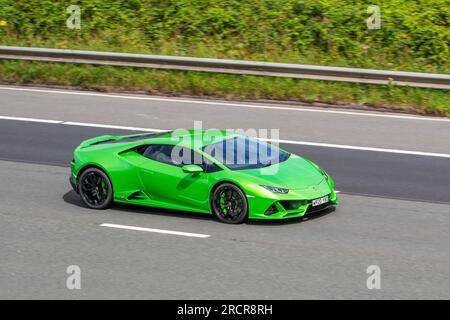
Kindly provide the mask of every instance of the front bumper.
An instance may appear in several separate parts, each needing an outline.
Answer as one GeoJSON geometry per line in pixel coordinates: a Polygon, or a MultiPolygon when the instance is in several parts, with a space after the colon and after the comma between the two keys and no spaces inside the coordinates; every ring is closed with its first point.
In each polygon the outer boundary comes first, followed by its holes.
{"type": "MultiPolygon", "coordinates": [[[[294,209],[290,210],[283,206],[280,201],[276,201],[266,206],[267,210],[264,211],[254,212],[249,215],[251,219],[278,220],[302,217],[309,214],[326,210],[338,204],[339,200],[334,193],[329,195],[329,202],[315,207],[312,204],[312,200],[306,200],[306,204],[300,206],[294,209]],[[268,213],[268,209],[272,207],[276,208],[274,213],[268,213]]],[[[297,200],[291,200],[294,201],[299,201],[297,200]]]]}
{"type": "Polygon", "coordinates": [[[334,184],[332,180],[326,181],[325,180],[317,185],[301,190],[293,190],[286,194],[260,194],[259,196],[255,195],[247,194],[247,198],[249,206],[249,219],[278,220],[302,217],[308,214],[325,210],[338,204],[339,200],[334,190],[334,184]],[[319,199],[324,197],[328,196],[329,200],[328,202],[317,206],[312,205],[313,200],[319,199]]]}

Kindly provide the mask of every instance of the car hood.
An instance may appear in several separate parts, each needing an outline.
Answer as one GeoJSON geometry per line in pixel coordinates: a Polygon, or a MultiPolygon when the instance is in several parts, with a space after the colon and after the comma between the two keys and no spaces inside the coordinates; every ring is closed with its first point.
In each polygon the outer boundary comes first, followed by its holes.
{"type": "Polygon", "coordinates": [[[289,159],[281,163],[264,168],[259,169],[241,170],[238,172],[260,184],[281,187],[293,190],[300,190],[308,188],[308,187],[320,184],[325,179],[322,173],[308,161],[298,156],[291,155],[289,159]]]}

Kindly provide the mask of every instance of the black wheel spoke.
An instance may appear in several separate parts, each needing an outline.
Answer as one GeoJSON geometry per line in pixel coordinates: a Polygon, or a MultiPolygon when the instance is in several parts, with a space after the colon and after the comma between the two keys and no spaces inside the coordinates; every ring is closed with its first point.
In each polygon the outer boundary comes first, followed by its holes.
{"type": "Polygon", "coordinates": [[[80,182],[80,192],[87,203],[93,206],[99,206],[103,204],[107,200],[108,196],[108,191],[109,193],[108,186],[106,180],[100,173],[96,172],[90,172],[83,176],[80,182]]]}
{"type": "Polygon", "coordinates": [[[213,193],[212,203],[214,211],[224,219],[227,221],[232,222],[238,221],[243,216],[241,215],[246,214],[246,208],[243,197],[239,191],[235,187],[227,186],[220,187],[213,193]]]}

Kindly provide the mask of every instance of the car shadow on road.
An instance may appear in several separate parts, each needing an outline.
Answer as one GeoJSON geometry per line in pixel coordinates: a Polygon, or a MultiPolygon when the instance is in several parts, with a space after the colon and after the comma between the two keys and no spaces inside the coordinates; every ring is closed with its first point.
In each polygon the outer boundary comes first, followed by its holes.
{"type": "Polygon", "coordinates": [[[77,206],[81,208],[87,209],[87,206],[84,205],[79,196],[75,191],[71,190],[66,193],[62,197],[64,201],[65,202],[72,205],[77,206]]]}
{"type": "MultiPolygon", "coordinates": [[[[145,207],[136,205],[115,203],[110,210],[141,214],[142,214],[177,217],[182,218],[188,218],[198,220],[203,220],[207,221],[216,220],[220,223],[213,215],[191,212],[149,207],[145,207]]],[[[285,220],[247,220],[244,224],[252,225],[273,226],[302,223],[302,222],[309,221],[324,217],[335,211],[334,206],[328,209],[317,213],[311,214],[305,217],[287,219],[285,220]]],[[[63,200],[67,203],[84,209],[88,208],[81,200],[78,194],[71,190],[63,195],[63,200]]]]}
{"type": "MultiPolygon", "coordinates": [[[[130,204],[115,203],[109,210],[126,212],[131,213],[143,214],[165,216],[170,216],[183,218],[187,218],[199,220],[214,220],[214,217],[211,215],[186,211],[186,212],[175,210],[165,209],[161,208],[147,207],[130,204]]],[[[84,209],[88,208],[81,200],[78,194],[71,190],[63,195],[63,200],[67,203],[84,209]]]]}

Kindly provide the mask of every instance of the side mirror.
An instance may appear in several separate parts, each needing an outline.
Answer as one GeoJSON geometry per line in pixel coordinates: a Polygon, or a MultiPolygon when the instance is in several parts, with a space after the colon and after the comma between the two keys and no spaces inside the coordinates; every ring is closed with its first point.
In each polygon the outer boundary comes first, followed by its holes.
{"type": "Polygon", "coordinates": [[[183,165],[182,168],[183,172],[188,173],[198,173],[203,172],[203,168],[197,165],[183,165]]]}

